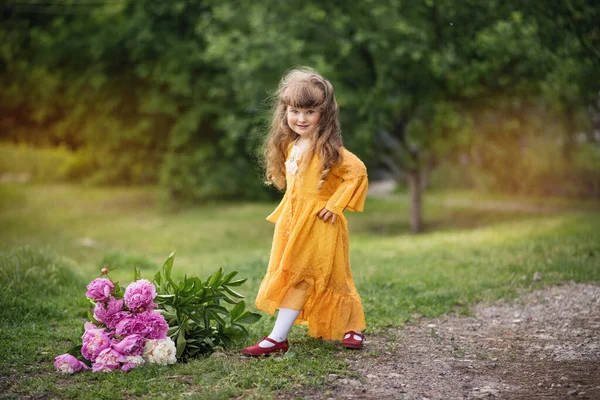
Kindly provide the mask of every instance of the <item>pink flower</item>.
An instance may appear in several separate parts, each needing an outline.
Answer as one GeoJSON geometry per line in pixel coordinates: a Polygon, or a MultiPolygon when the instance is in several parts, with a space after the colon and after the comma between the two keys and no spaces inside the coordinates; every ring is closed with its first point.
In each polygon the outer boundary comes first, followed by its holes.
{"type": "Polygon", "coordinates": [[[92,366],[92,372],[98,372],[102,371],[104,372],[108,372],[112,370],[118,369],[122,366],[119,364],[126,361],[124,355],[112,348],[107,348],[102,351],[99,354],[92,366]]]}
{"type": "Polygon", "coordinates": [[[85,332],[92,329],[98,329],[98,326],[91,322],[87,322],[84,324],[84,328],[85,332]]]}
{"type": "Polygon", "coordinates": [[[77,360],[75,357],[70,354],[63,354],[56,357],[55,360],[54,365],[57,371],[57,372],[67,374],[65,373],[72,374],[79,371],[83,369],[90,369],[87,365],[81,361],[77,360]]]}
{"type": "Polygon", "coordinates": [[[129,284],[125,290],[125,303],[130,310],[134,312],[150,310],[154,309],[157,305],[152,301],[156,296],[156,289],[150,281],[146,279],[141,279],[129,284]]]}
{"type": "Polygon", "coordinates": [[[153,301],[154,297],[156,297],[156,290],[153,284],[149,281],[145,279],[141,279],[132,283],[126,288],[124,296],[125,303],[130,310],[134,312],[154,309],[157,305],[153,301]]]}
{"type": "Polygon", "coordinates": [[[121,299],[119,300],[111,296],[108,302],[100,302],[96,303],[94,311],[94,318],[99,321],[104,323],[109,329],[114,329],[118,322],[125,316],[122,312],[124,301],[121,299]]]}
{"type": "Polygon", "coordinates": [[[164,339],[167,335],[168,330],[169,326],[167,322],[163,316],[159,313],[155,311],[147,311],[149,312],[140,313],[137,317],[143,321],[145,327],[144,334],[145,337],[151,339],[164,339]]]}
{"type": "Polygon", "coordinates": [[[133,334],[137,334],[141,336],[145,336],[145,331],[146,329],[144,321],[142,319],[138,318],[138,314],[127,313],[128,315],[120,320],[116,325],[115,330],[116,334],[123,337],[128,336],[133,334]]]}
{"type": "Polygon", "coordinates": [[[97,301],[104,301],[108,299],[112,290],[114,289],[114,285],[109,279],[103,278],[97,278],[90,283],[87,287],[87,291],[86,296],[91,299],[97,301]]]}
{"type": "Polygon", "coordinates": [[[127,336],[122,340],[118,342],[113,341],[112,348],[116,350],[126,356],[137,356],[142,354],[143,352],[146,339],[141,336],[136,334],[131,335],[127,336]]]}
{"type": "Polygon", "coordinates": [[[83,343],[81,351],[84,358],[89,360],[94,361],[102,351],[110,347],[111,343],[109,336],[104,329],[101,328],[97,329],[91,329],[85,332],[82,337],[83,343]]]}

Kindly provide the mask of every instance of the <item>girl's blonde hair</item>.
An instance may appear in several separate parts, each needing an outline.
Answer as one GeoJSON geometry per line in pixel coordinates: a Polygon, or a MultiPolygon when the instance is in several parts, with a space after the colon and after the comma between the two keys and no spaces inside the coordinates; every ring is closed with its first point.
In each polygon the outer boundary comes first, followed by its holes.
{"type": "MultiPolygon", "coordinates": [[[[285,164],[288,146],[299,137],[287,124],[287,106],[302,108],[319,108],[321,112],[317,133],[313,140],[313,145],[307,150],[303,160],[310,160],[315,152],[320,155],[321,165],[321,174],[317,189],[320,189],[330,173],[332,167],[342,161],[342,142],[338,108],[331,83],[309,67],[300,67],[290,71],[281,79],[274,97],[273,114],[268,135],[264,144],[264,158],[266,165],[266,184],[275,186],[281,190],[286,186],[285,171],[285,164]]],[[[302,163],[304,167],[306,163],[302,163]]]]}

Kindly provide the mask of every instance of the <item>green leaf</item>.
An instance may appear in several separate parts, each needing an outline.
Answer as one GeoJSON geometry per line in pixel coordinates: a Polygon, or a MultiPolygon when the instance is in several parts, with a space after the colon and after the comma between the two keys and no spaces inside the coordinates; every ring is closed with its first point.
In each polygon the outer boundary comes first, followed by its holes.
{"type": "Polygon", "coordinates": [[[224,319],[215,312],[211,310],[206,310],[206,312],[210,317],[210,318],[214,320],[220,325],[226,325],[226,323],[224,319]]]}
{"type": "Polygon", "coordinates": [[[216,286],[220,285],[218,283],[220,280],[222,276],[223,270],[222,272],[222,268],[219,268],[217,272],[210,277],[208,282],[207,286],[214,287],[212,286],[216,286]]]}
{"type": "Polygon", "coordinates": [[[88,314],[87,312],[88,318],[89,320],[96,325],[98,325],[103,326],[104,324],[94,318],[93,313],[91,310],[88,310],[88,314]]]}
{"type": "Polygon", "coordinates": [[[220,295],[215,295],[207,296],[203,301],[207,303],[212,302],[216,300],[225,299],[227,298],[227,296],[223,294],[218,294],[220,295]]]}
{"type": "Polygon", "coordinates": [[[211,338],[207,337],[204,340],[205,344],[206,342],[212,349],[215,345],[215,344],[211,338]]]}
{"type": "Polygon", "coordinates": [[[167,281],[171,281],[171,273],[175,256],[175,251],[173,251],[169,256],[163,265],[162,269],[163,269],[164,274],[167,281]]]}
{"type": "Polygon", "coordinates": [[[243,298],[246,296],[244,296],[230,288],[226,286],[224,286],[224,289],[232,296],[238,298],[243,298]]]}
{"type": "Polygon", "coordinates": [[[244,339],[247,335],[247,330],[243,327],[239,325],[232,324],[232,325],[228,327],[224,330],[224,334],[230,337],[231,339],[236,340],[240,340],[244,339]]]}
{"type": "Polygon", "coordinates": [[[186,345],[186,341],[184,333],[185,332],[181,329],[180,328],[179,333],[179,334],[177,338],[176,351],[176,357],[179,358],[182,356],[184,351],[185,351],[186,345]]]}
{"type": "Polygon", "coordinates": [[[230,304],[237,304],[237,301],[229,298],[228,297],[224,297],[223,300],[224,301],[230,304]]]}
{"type": "Polygon", "coordinates": [[[234,321],[241,316],[245,309],[245,302],[243,301],[239,301],[233,308],[230,313],[230,318],[233,322],[234,321]]]}
{"type": "Polygon", "coordinates": [[[167,313],[176,315],[177,311],[174,307],[165,304],[163,307],[164,309],[167,313]]]}
{"type": "Polygon", "coordinates": [[[238,274],[238,272],[236,271],[231,271],[233,272],[228,273],[223,279],[222,283],[223,285],[228,284],[230,280],[238,274]]]}
{"type": "Polygon", "coordinates": [[[160,294],[155,297],[155,298],[164,299],[170,299],[175,297],[175,295],[173,294],[160,294]]]}
{"type": "Polygon", "coordinates": [[[236,324],[237,323],[246,324],[252,324],[256,322],[261,319],[262,315],[248,311],[244,312],[239,318],[235,319],[236,324]]]}
{"type": "Polygon", "coordinates": [[[133,269],[134,271],[134,275],[133,280],[136,281],[140,279],[141,279],[141,273],[138,267],[134,265],[133,269]]]}
{"type": "Polygon", "coordinates": [[[219,305],[213,304],[205,306],[206,309],[209,309],[227,316],[229,315],[229,311],[224,307],[219,305]]]}
{"type": "Polygon", "coordinates": [[[243,284],[243,283],[247,281],[247,279],[245,278],[243,279],[241,279],[227,283],[226,286],[239,286],[243,284]]]}

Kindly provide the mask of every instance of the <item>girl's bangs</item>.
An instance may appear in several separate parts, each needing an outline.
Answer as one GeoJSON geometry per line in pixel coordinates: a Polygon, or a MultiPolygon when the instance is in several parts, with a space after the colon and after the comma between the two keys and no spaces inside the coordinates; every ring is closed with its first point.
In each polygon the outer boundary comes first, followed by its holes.
{"type": "Polygon", "coordinates": [[[298,82],[292,84],[285,88],[281,94],[281,101],[286,105],[297,108],[317,108],[324,104],[324,96],[321,90],[316,85],[305,82],[298,82]]]}

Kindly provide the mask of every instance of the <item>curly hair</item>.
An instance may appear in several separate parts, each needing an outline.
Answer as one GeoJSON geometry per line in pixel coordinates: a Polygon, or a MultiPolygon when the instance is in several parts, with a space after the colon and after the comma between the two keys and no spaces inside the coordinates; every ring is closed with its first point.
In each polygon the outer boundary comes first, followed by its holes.
{"type": "Polygon", "coordinates": [[[321,174],[317,189],[320,189],[330,173],[332,167],[342,161],[342,141],[338,107],[334,94],[334,90],[330,82],[308,67],[301,67],[290,70],[282,79],[274,96],[273,107],[273,113],[268,134],[264,143],[264,161],[266,165],[266,184],[275,186],[282,191],[286,187],[285,170],[286,153],[289,145],[299,137],[287,124],[287,107],[308,108],[319,108],[321,114],[317,132],[304,160],[310,160],[315,152],[320,156],[321,164],[320,172],[321,174]]]}

